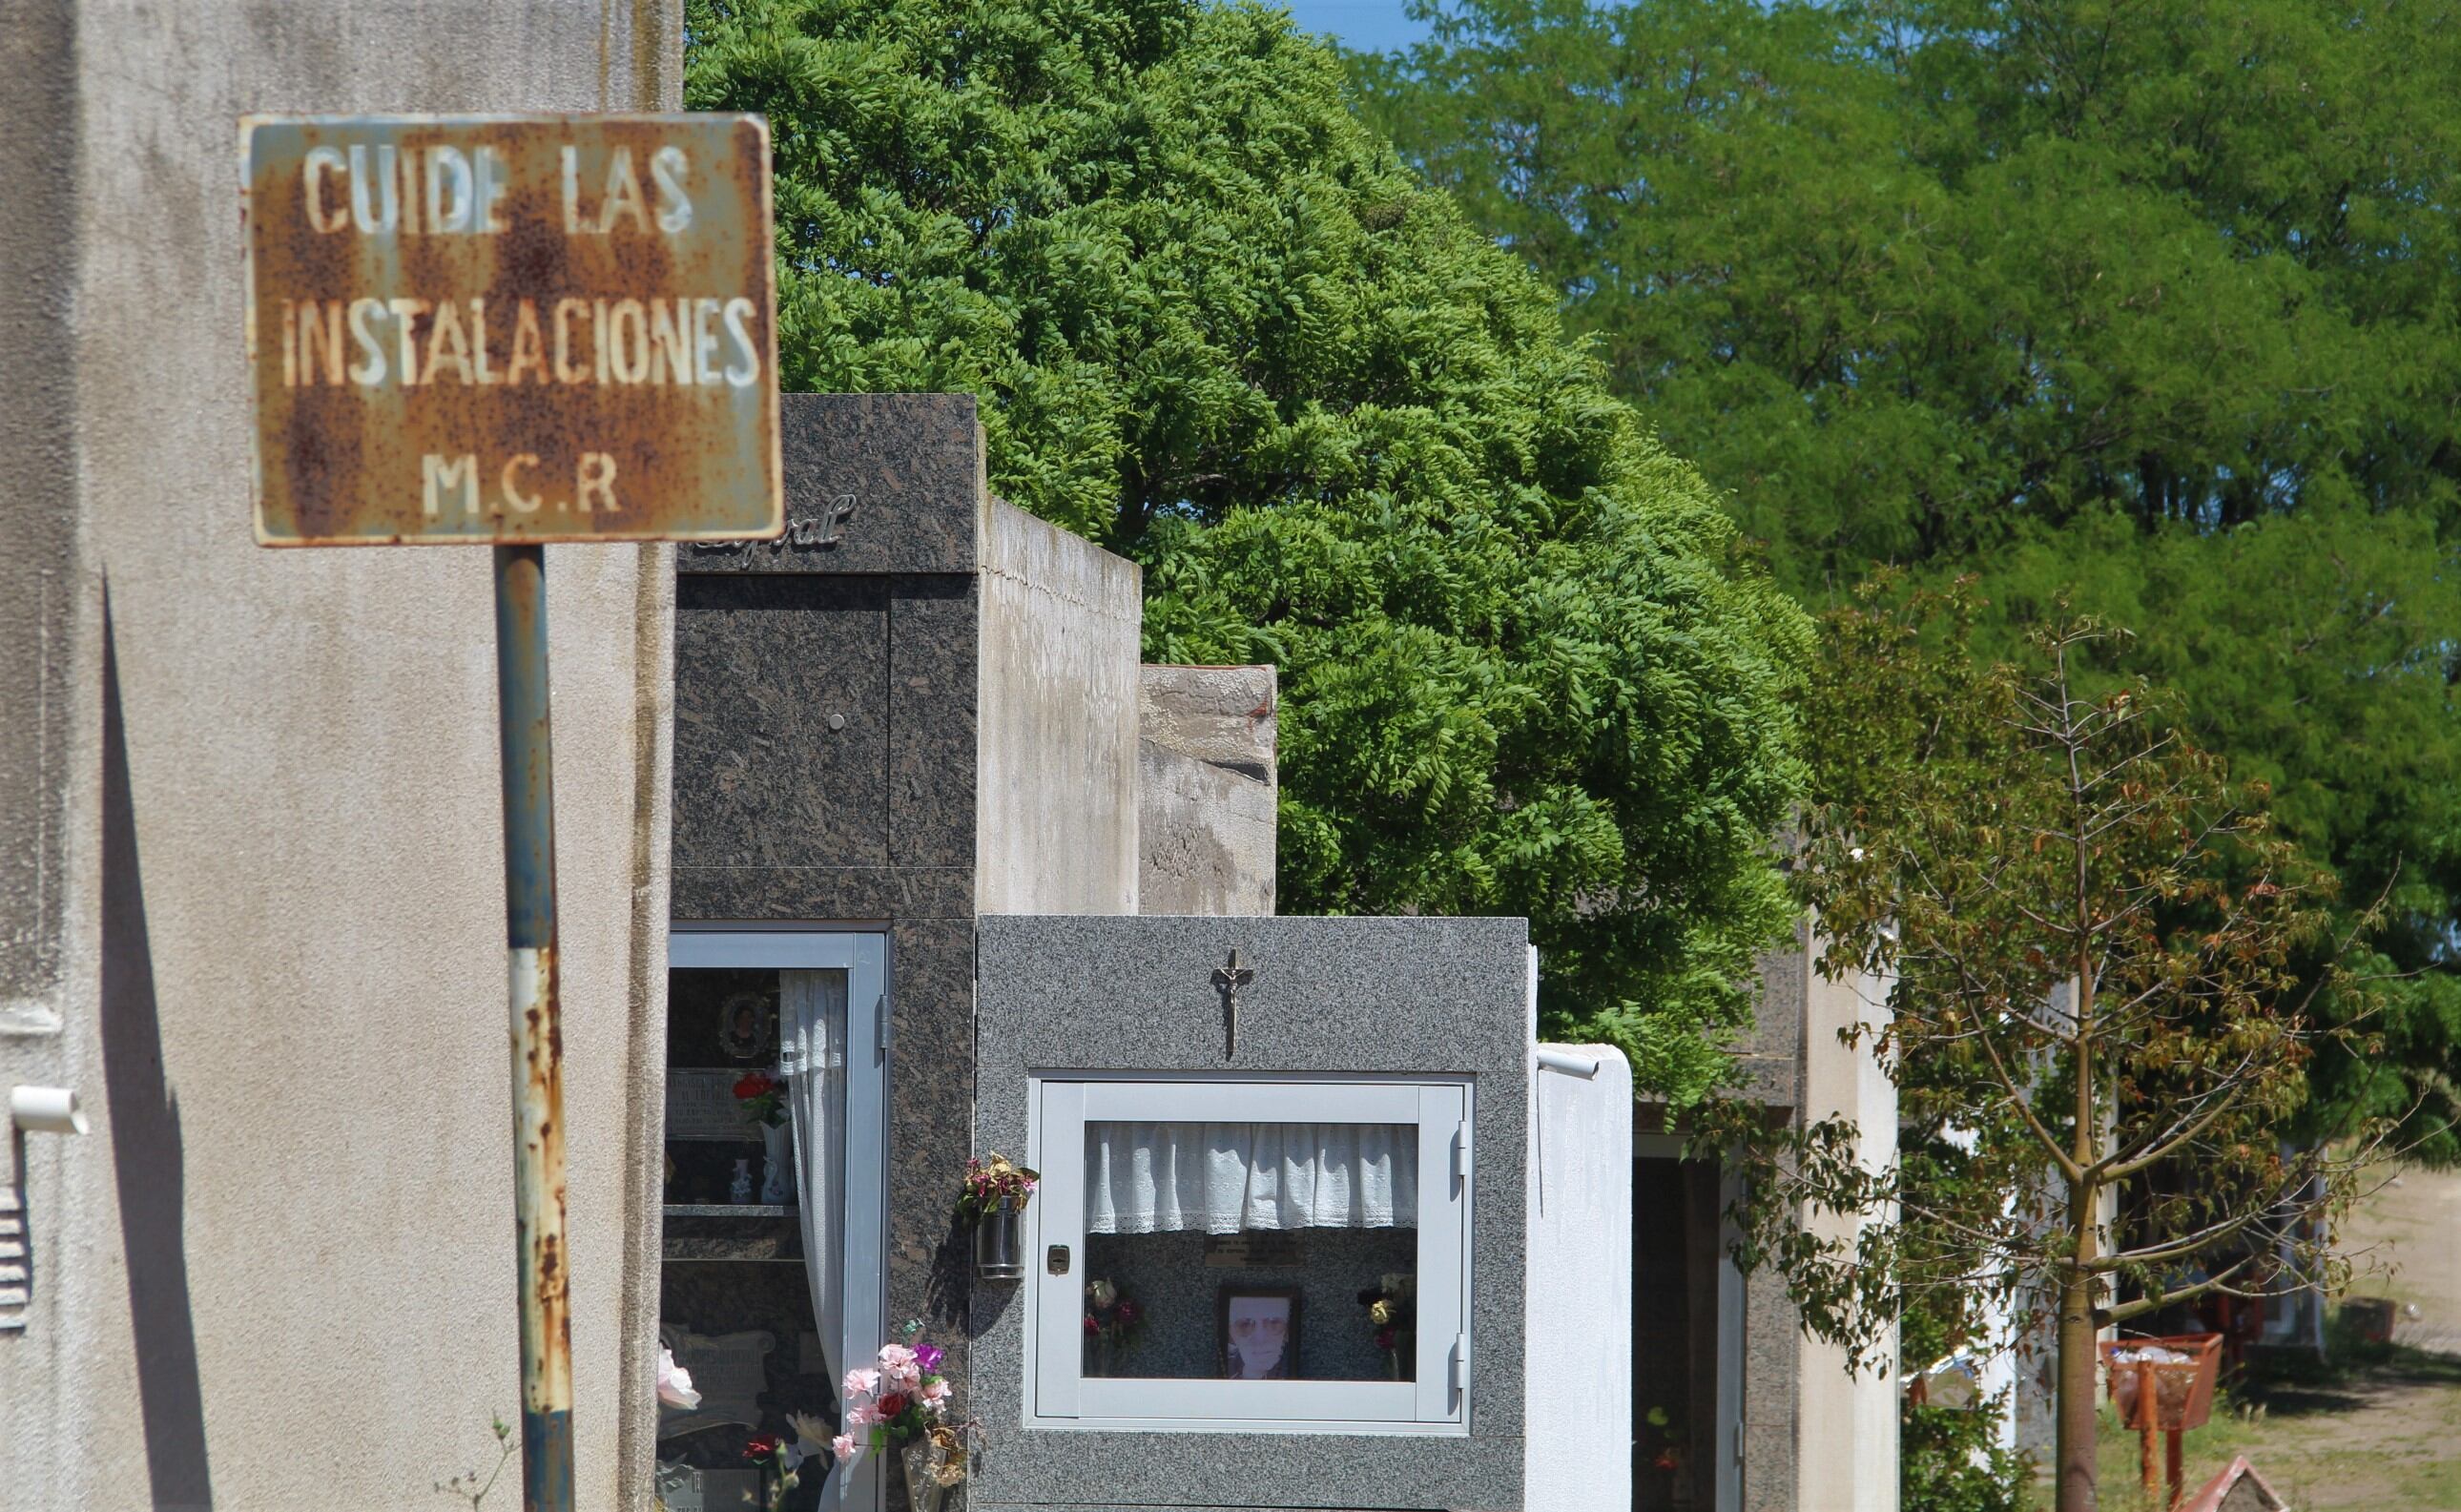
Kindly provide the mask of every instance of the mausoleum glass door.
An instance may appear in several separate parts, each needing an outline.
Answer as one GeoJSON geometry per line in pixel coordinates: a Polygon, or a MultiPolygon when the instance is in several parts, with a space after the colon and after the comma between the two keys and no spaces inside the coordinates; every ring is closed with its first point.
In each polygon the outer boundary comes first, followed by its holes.
{"type": "MultiPolygon", "coordinates": [[[[885,1060],[878,1025],[886,1007],[885,939],[877,934],[676,925],[671,936],[660,1334],[702,1398],[694,1408],[661,1403],[658,1441],[661,1484],[708,1505],[733,1504],[744,1477],[742,1444],[757,1433],[795,1438],[789,1416],[801,1413],[838,1427],[837,1383],[848,1360],[868,1356],[884,1339],[885,1060]]],[[[810,1465],[789,1507],[818,1504],[819,1465],[810,1465]]],[[[876,1495],[877,1472],[868,1466],[849,1489],[860,1502],[876,1495]]]]}
{"type": "Polygon", "coordinates": [[[1234,1081],[1190,1080],[1043,1080],[1038,1089],[1037,1155],[1044,1179],[1036,1212],[1034,1417],[1047,1426],[1358,1427],[1444,1432],[1465,1422],[1468,1372],[1466,1293],[1469,1186],[1468,1088],[1455,1081],[1234,1081]]]}

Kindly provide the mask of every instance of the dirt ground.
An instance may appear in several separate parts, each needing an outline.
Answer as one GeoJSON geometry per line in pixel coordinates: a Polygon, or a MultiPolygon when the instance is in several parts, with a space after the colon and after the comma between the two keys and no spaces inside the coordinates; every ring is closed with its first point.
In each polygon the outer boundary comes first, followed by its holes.
{"type": "MultiPolygon", "coordinates": [[[[2186,1436],[2186,1484],[2192,1490],[2243,1453],[2296,1512],[2408,1512],[2412,1508],[2461,1512],[2461,1174],[2407,1170],[2354,1211],[2347,1234],[2353,1248],[2375,1246],[2351,1294],[2392,1297],[2397,1309],[2393,1348],[2347,1349],[2313,1378],[2284,1378],[2248,1387],[2216,1403],[2212,1424],[2186,1436]]],[[[2103,1506],[2109,1512],[2133,1512],[2137,1505],[2137,1442],[2108,1422],[2101,1446],[2103,1506]]]]}

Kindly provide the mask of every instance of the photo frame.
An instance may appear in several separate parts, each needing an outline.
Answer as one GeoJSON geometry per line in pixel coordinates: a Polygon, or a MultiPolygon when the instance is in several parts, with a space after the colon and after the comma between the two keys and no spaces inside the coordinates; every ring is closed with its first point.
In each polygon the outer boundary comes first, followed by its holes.
{"type": "Polygon", "coordinates": [[[1296,1377],[1300,1345],[1300,1290],[1295,1287],[1265,1287],[1226,1283],[1217,1293],[1217,1360],[1222,1379],[1288,1379],[1296,1377]]]}
{"type": "Polygon", "coordinates": [[[777,1042],[777,1009],[768,996],[757,991],[739,991],[729,996],[719,1005],[717,1036],[720,1049],[731,1060],[740,1063],[774,1058],[777,1042]]]}

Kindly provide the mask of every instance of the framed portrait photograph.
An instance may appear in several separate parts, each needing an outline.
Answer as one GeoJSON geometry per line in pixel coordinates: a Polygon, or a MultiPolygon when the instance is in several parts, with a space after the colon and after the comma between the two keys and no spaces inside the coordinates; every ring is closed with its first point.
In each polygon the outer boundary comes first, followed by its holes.
{"type": "Polygon", "coordinates": [[[768,996],[755,991],[740,991],[730,996],[720,1005],[718,1016],[718,1040],[721,1051],[732,1060],[742,1062],[767,1058],[775,1054],[777,1012],[768,996]]]}
{"type": "Polygon", "coordinates": [[[1220,1288],[1217,1306],[1218,1351],[1223,1379],[1288,1379],[1295,1376],[1300,1336],[1300,1295],[1297,1288],[1267,1288],[1232,1284],[1220,1288]]]}

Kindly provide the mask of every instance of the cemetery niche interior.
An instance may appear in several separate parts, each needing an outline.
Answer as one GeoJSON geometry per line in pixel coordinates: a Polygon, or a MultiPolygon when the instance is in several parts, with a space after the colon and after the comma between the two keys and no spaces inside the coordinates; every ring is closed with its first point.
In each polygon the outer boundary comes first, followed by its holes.
{"type": "MultiPolygon", "coordinates": [[[[669,1509],[760,1504],[770,1490],[745,1438],[843,1429],[842,1380],[891,1341],[929,1342],[973,1432],[955,1501],[972,1507],[1523,1507],[1531,1439],[1526,1307],[1540,1275],[1578,1288],[1629,1240],[1629,1186],[1573,1192],[1569,1168],[1550,1201],[1591,1217],[1542,1232],[1532,1202],[1534,965],[1520,919],[1320,919],[1273,916],[1273,670],[1141,666],[1138,568],[987,495],[973,401],[960,396],[784,396],[789,534],[777,543],[684,547],[677,557],[671,974],[657,1240],[657,1331],[701,1399],[656,1409],[657,1488],[669,1509]],[[1041,1174],[1002,1267],[978,1267],[976,1222],[956,1203],[968,1161],[1002,1153],[1041,1174]]],[[[909,1505],[898,1456],[867,1452],[845,1472],[821,1452],[784,1505],[909,1505]]],[[[1600,1106],[1589,1141],[1629,1172],[1631,1083],[1613,1051],[1589,1051],[1595,1076],[1561,1093],[1600,1106]]],[[[1607,1287],[1606,1314],[1554,1349],[1599,1352],[1589,1378],[1628,1377],[1629,1298],[1607,1287]]]]}

